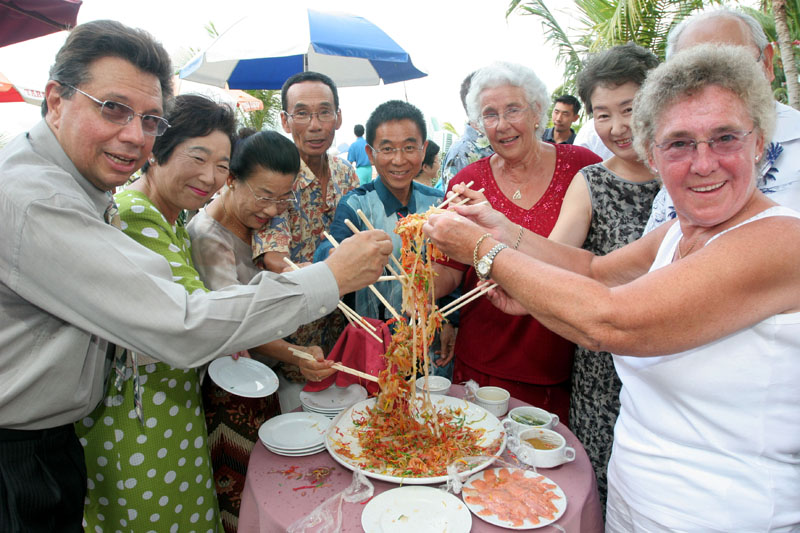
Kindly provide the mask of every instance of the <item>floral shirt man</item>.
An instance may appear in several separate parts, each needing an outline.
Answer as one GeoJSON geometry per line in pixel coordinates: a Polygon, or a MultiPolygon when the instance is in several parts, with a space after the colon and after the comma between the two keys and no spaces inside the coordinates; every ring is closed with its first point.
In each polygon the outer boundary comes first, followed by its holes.
{"type": "MultiPolygon", "coordinates": [[[[294,184],[295,205],[280,216],[274,217],[268,225],[252,235],[253,260],[258,263],[265,252],[279,252],[288,253],[291,260],[296,263],[311,262],[316,248],[323,239],[323,231],[329,231],[339,201],[345,194],[359,185],[358,177],[352,167],[345,161],[337,157],[328,157],[330,176],[326,191],[322,191],[318,179],[302,159],[300,170],[294,184]]],[[[300,327],[291,338],[293,342],[303,345],[318,345],[327,353],[333,347],[342,327],[320,327],[319,321],[300,327]]],[[[337,312],[320,320],[336,320],[337,312]]]]}

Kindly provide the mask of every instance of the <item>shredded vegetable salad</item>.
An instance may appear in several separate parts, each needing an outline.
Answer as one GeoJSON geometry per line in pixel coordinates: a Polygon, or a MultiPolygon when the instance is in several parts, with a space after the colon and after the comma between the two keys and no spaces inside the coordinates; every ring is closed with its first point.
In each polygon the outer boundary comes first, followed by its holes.
{"type": "Polygon", "coordinates": [[[444,256],[422,234],[422,226],[430,214],[441,210],[432,207],[427,213],[409,215],[399,220],[395,230],[402,238],[401,264],[404,272],[402,311],[410,318],[397,321],[390,346],[384,356],[387,360],[387,367],[379,376],[380,392],[374,407],[353,414],[353,420],[362,452],[356,457],[345,443],[339,441],[336,445],[337,453],[359,463],[361,468],[399,477],[424,477],[445,475],[447,466],[462,457],[495,455],[501,443],[495,441],[484,446],[480,444],[486,430],[468,428],[464,409],[435,410],[427,391],[419,402],[415,393],[415,380],[418,372],[427,377],[430,366],[429,348],[437,332],[441,329],[442,319],[434,298],[434,278],[433,261],[444,256]]]}

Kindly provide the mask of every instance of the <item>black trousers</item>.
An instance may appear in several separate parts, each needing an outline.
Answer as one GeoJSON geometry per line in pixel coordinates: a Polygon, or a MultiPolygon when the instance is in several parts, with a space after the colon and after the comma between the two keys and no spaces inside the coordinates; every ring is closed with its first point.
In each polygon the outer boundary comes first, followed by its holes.
{"type": "Polygon", "coordinates": [[[60,427],[41,430],[12,430],[0,428],[0,531],[5,533],[64,532],[81,532],[83,509],[87,483],[87,476],[83,450],[75,433],[73,423],[60,427]]]}

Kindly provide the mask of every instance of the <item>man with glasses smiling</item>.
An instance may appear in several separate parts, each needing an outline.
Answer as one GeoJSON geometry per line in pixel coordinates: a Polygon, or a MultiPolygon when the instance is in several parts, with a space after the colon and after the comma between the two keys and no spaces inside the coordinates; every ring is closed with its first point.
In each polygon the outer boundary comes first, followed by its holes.
{"type": "MultiPolygon", "coordinates": [[[[372,113],[366,124],[367,153],[378,174],[376,179],[348,193],[339,204],[329,233],[339,242],[353,234],[344,221],[348,221],[362,231],[368,229],[358,214],[358,209],[363,212],[375,228],[385,230],[393,241],[394,255],[400,259],[401,238],[393,231],[400,217],[423,212],[442,201],[443,192],[414,181],[421,168],[427,144],[426,124],[422,114],[414,105],[398,100],[392,100],[379,105],[372,113]]],[[[370,290],[362,289],[356,293],[355,310],[363,316],[384,320],[393,318],[377,297],[370,290]]],[[[374,284],[391,305],[399,312],[402,302],[402,285],[396,281],[384,281],[374,284]]],[[[325,260],[332,251],[332,245],[324,239],[318,246],[314,256],[315,261],[325,260]]]]}
{"type": "MultiPolygon", "coordinates": [[[[684,20],[669,33],[666,54],[668,60],[675,54],[696,45],[706,43],[728,44],[752,48],[754,60],[759,63],[766,78],[770,82],[774,79],[773,62],[774,51],[758,21],[743,12],[723,8],[697,14],[684,20]]],[[[765,150],[764,156],[757,162],[759,166],[758,188],[776,202],[794,209],[800,209],[800,112],[788,106],[776,101],[775,105],[777,115],[776,128],[770,144],[765,150]]],[[[653,201],[651,214],[644,232],[648,233],[663,223],[676,217],[674,205],[666,189],[662,188],[653,201]]],[[[720,153],[738,143],[728,136],[717,136],[709,145],[713,152],[720,153]]],[[[666,153],[681,154],[688,159],[695,151],[695,145],[687,145],[684,141],[679,148],[673,141],[666,153]]]]}
{"type": "MultiPolygon", "coordinates": [[[[0,214],[4,225],[0,237],[0,481],[0,532],[80,532],[87,482],[84,455],[73,424],[88,415],[100,401],[116,345],[142,353],[159,355],[164,363],[183,368],[200,366],[218,357],[272,341],[335,309],[340,295],[354,291],[377,279],[391,252],[391,241],[379,231],[356,236],[326,262],[284,275],[260,274],[247,286],[229,287],[226,291],[188,294],[183,286],[174,282],[169,262],[112,226],[114,208],[110,194],[146,162],[156,139],[169,126],[162,116],[172,96],[172,65],[167,52],[148,34],[113,21],[95,21],[74,27],[55,59],[45,91],[44,120],[0,150],[0,214]]],[[[110,503],[126,506],[135,513],[135,501],[110,503]]],[[[126,524],[109,524],[112,530],[126,524]]]]}

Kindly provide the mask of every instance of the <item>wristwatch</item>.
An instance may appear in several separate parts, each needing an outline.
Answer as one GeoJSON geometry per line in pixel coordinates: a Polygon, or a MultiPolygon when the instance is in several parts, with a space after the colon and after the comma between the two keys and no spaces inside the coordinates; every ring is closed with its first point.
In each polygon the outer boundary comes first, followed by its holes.
{"type": "Polygon", "coordinates": [[[498,243],[485,255],[480,259],[478,261],[475,266],[478,277],[482,280],[487,280],[490,276],[491,271],[494,259],[501,250],[502,250],[508,247],[502,243],[498,243]]]}

